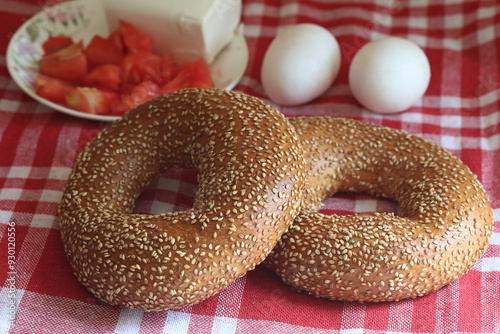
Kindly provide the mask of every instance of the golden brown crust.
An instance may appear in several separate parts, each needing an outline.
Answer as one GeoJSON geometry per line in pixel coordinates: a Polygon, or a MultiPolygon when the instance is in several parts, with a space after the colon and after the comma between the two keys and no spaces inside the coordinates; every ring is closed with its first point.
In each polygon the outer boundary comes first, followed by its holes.
{"type": "Polygon", "coordinates": [[[304,178],[304,160],[295,132],[283,115],[258,99],[238,93],[211,89],[189,89],[156,98],[132,111],[99,134],[80,155],[69,179],[60,208],[61,235],[68,258],[78,279],[99,298],[111,304],[148,310],[172,309],[199,302],[215,294],[262,261],[292,222],[300,207],[304,178]],[[159,215],[132,214],[135,199],[149,182],[171,166],[199,169],[199,189],[192,209],[159,215]]]}
{"type": "Polygon", "coordinates": [[[389,301],[421,296],[438,289],[464,274],[483,254],[492,232],[493,215],[486,193],[474,174],[457,158],[443,149],[420,138],[398,130],[347,119],[323,117],[290,118],[299,136],[308,166],[304,209],[264,263],[279,274],[285,282],[315,296],[338,300],[366,302],[373,301],[389,301]],[[324,198],[339,191],[364,192],[396,200],[401,208],[397,216],[392,213],[361,214],[345,216],[328,216],[316,212],[324,198]]]}

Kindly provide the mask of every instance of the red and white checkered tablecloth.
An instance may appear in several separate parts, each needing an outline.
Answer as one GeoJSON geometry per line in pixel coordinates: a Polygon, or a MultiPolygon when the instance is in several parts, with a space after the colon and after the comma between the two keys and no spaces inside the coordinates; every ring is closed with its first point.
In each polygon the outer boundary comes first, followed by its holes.
{"type": "MultiPolygon", "coordinates": [[[[21,91],[8,74],[5,58],[9,38],[24,21],[45,6],[40,0],[0,0],[0,333],[319,333],[367,334],[376,333],[500,333],[500,2],[492,0],[408,1],[392,0],[245,0],[243,10],[244,33],[250,52],[249,65],[236,90],[264,98],[259,74],[264,52],[280,27],[303,22],[317,23],[329,29],[338,39],[343,55],[343,63],[339,77],[325,95],[309,104],[297,107],[276,107],[288,116],[305,115],[323,115],[349,117],[406,130],[441,145],[459,157],[478,175],[491,199],[496,218],[493,236],[484,256],[466,275],[435,293],[416,299],[390,303],[366,304],[321,300],[293,291],[273,273],[261,265],[215,296],[199,304],[174,311],[145,312],[109,306],[98,301],[73,276],[61,244],[57,209],[67,177],[78,152],[106,124],[77,118],[57,112],[36,102],[21,91]],[[431,84],[425,96],[410,110],[394,115],[375,114],[360,107],[350,94],[347,80],[348,66],[355,52],[368,41],[387,35],[401,36],[414,41],[424,49],[430,61],[432,73],[431,84]]],[[[174,170],[153,184],[142,194],[137,204],[139,211],[162,212],[190,208],[197,185],[195,173],[184,170],[174,170]]],[[[326,200],[324,213],[393,210],[395,203],[358,194],[337,196],[326,200]]]]}

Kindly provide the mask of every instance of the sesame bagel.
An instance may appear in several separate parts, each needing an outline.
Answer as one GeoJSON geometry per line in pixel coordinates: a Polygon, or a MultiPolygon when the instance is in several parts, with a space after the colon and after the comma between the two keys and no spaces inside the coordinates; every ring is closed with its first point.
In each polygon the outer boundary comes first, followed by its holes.
{"type": "Polygon", "coordinates": [[[215,294],[264,260],[278,240],[287,229],[300,209],[305,173],[305,163],[295,132],[283,115],[262,101],[243,94],[213,89],[188,89],[155,98],[131,111],[98,134],[79,156],[70,176],[59,210],[62,240],[70,263],[78,280],[100,299],[113,305],[150,310],[174,309],[199,302],[215,294]],[[198,170],[199,185],[192,209],[153,215],[133,213],[134,203],[144,187],[171,167],[193,168],[198,170]]]}
{"type": "Polygon", "coordinates": [[[297,217],[293,225],[266,259],[265,264],[274,271],[287,283],[314,296],[337,300],[367,302],[393,301],[425,295],[446,285],[465,273],[483,254],[492,232],[493,220],[492,210],[485,191],[473,173],[459,159],[436,145],[402,131],[353,120],[327,117],[290,118],[299,136],[308,166],[305,198],[302,211],[297,217]],[[324,198],[337,192],[362,192],[395,200],[399,205],[399,214],[385,213],[346,215],[325,215],[317,212],[324,198]]]}

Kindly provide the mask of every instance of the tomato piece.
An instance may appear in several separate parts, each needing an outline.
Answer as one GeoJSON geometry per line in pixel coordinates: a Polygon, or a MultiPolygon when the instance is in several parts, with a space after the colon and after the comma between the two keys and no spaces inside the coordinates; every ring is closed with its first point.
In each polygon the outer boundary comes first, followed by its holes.
{"type": "Polygon", "coordinates": [[[76,87],[76,88],[66,93],[66,104],[71,108],[84,112],[94,114],[109,114],[113,103],[118,99],[118,94],[114,92],[101,90],[93,87],[76,87]]]}
{"type": "Polygon", "coordinates": [[[60,79],[78,82],[87,72],[88,68],[87,58],[84,53],[82,43],[72,44],[53,53],[42,56],[39,62],[39,69],[42,74],[60,79]]]}
{"type": "Polygon", "coordinates": [[[67,81],[54,78],[50,77],[40,74],[38,74],[35,79],[34,87],[36,94],[41,97],[56,103],[65,103],[65,97],[67,92],[73,90],[76,86],[72,83],[67,81]]]}
{"type": "Polygon", "coordinates": [[[132,53],[140,50],[145,51],[151,52],[153,48],[153,39],[149,35],[145,34],[134,26],[134,25],[124,20],[120,20],[120,29],[122,37],[123,43],[127,52],[132,53]]]}
{"type": "Polygon", "coordinates": [[[42,49],[44,50],[44,54],[48,54],[53,53],[61,49],[71,45],[73,42],[71,38],[66,36],[54,36],[49,38],[43,43],[42,44],[42,49]]]}
{"type": "Polygon", "coordinates": [[[122,38],[122,34],[120,29],[115,29],[117,30],[112,31],[110,35],[108,36],[107,40],[120,50],[123,55],[125,54],[125,48],[124,43],[122,38]]]}
{"type": "Polygon", "coordinates": [[[122,78],[123,82],[136,84],[146,80],[150,80],[158,82],[160,79],[160,69],[161,57],[153,53],[146,51],[137,51],[137,52],[129,54],[124,58],[121,64],[122,78]]]}
{"type": "Polygon", "coordinates": [[[200,58],[198,60],[180,65],[175,68],[172,79],[161,86],[161,92],[165,94],[178,90],[186,88],[213,88],[214,85],[208,65],[204,59],[200,58]]]}
{"type": "Polygon", "coordinates": [[[91,70],[88,74],[83,77],[82,82],[84,85],[98,88],[102,88],[114,91],[119,93],[121,81],[121,70],[118,65],[110,64],[105,64],[97,67],[91,70]]]}
{"type": "Polygon", "coordinates": [[[133,108],[161,94],[159,87],[155,82],[151,81],[143,81],[137,85],[133,86],[128,93],[124,93],[117,102],[112,104],[112,113],[116,115],[122,115],[124,114],[133,108]]]}
{"type": "Polygon", "coordinates": [[[172,79],[174,73],[175,67],[175,66],[173,62],[168,56],[165,56],[161,58],[159,66],[158,81],[156,82],[164,84],[172,79]]]}
{"type": "Polygon", "coordinates": [[[130,53],[135,52],[140,50],[145,51],[152,52],[153,48],[153,39],[149,35],[145,34],[134,26],[134,25],[124,20],[120,20],[121,31],[122,41],[126,52],[130,53]]]}
{"type": "Polygon", "coordinates": [[[96,34],[93,38],[85,50],[85,54],[91,66],[97,66],[107,64],[112,64],[119,65],[123,58],[124,54],[122,50],[111,41],[100,36],[96,34]]]}

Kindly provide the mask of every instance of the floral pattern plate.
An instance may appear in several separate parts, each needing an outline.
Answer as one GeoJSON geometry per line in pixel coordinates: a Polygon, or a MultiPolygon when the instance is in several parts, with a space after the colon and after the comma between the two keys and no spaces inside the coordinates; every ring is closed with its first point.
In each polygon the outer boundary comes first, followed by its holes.
{"type": "MultiPolygon", "coordinates": [[[[34,99],[47,106],[64,113],[86,119],[102,121],[113,121],[119,117],[114,116],[98,115],[80,112],[52,102],[37,95],[34,89],[34,81],[38,71],[38,61],[43,54],[42,43],[51,36],[62,35],[70,36],[75,41],[83,41],[86,45],[96,34],[107,36],[109,32],[101,0],[73,0],[46,8],[32,17],[21,26],[12,37],[8,46],[6,59],[9,72],[16,83],[21,89],[34,99]]],[[[238,83],[246,68],[248,61],[248,50],[246,42],[238,28],[234,38],[209,66],[216,88],[231,89],[238,83]]]]}

